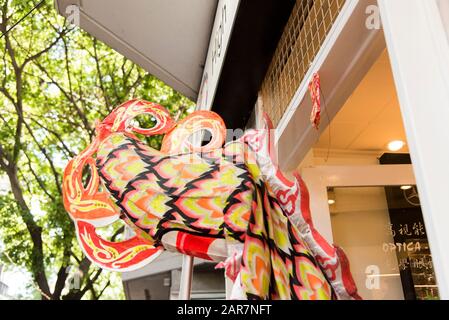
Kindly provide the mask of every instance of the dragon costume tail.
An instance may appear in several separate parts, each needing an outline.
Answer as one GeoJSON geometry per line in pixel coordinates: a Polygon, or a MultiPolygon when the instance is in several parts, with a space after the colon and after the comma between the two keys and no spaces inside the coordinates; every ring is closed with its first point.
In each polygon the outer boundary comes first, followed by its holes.
{"type": "Polygon", "coordinates": [[[297,228],[308,248],[312,253],[320,267],[322,269],[335,292],[338,299],[361,299],[357,292],[357,288],[354,281],[350,270],[349,261],[342,249],[335,245],[331,245],[318,231],[314,226],[310,210],[310,199],[307,187],[300,175],[297,171],[293,172],[293,177],[287,177],[280,169],[277,160],[277,156],[275,151],[273,138],[274,130],[272,123],[268,116],[264,113],[264,127],[260,130],[252,130],[246,133],[242,138],[257,154],[257,162],[264,177],[264,179],[273,191],[280,205],[291,221],[297,228]]]}

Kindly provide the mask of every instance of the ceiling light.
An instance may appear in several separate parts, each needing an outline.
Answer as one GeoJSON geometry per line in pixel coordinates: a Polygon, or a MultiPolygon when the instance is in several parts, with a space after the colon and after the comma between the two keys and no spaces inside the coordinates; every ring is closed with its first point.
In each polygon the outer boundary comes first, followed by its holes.
{"type": "Polygon", "coordinates": [[[331,205],[335,204],[335,200],[331,199],[329,199],[328,202],[329,205],[331,205]]]}
{"type": "Polygon", "coordinates": [[[400,187],[402,190],[408,190],[412,189],[412,186],[408,185],[405,185],[400,187]]]}
{"type": "Polygon", "coordinates": [[[395,140],[390,142],[389,142],[387,146],[389,150],[395,152],[401,150],[404,146],[405,144],[406,143],[400,140],[395,140]]]}

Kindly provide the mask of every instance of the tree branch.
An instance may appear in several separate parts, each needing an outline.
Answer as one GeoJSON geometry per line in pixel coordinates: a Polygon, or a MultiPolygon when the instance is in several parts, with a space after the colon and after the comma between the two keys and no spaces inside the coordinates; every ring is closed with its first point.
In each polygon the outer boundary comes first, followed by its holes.
{"type": "Polygon", "coordinates": [[[4,150],[2,145],[0,143],[0,165],[1,169],[5,171],[6,172],[10,167],[10,158],[6,152],[4,150]],[[6,161],[8,162],[5,162],[6,161]]]}
{"type": "Polygon", "coordinates": [[[2,92],[7,99],[10,100],[13,105],[17,108],[17,103],[12,96],[7,90],[5,87],[0,87],[0,92],[2,92]]]}
{"type": "Polygon", "coordinates": [[[109,279],[106,284],[97,296],[96,299],[98,299],[102,296],[104,292],[110,284],[111,283],[109,279]]]}
{"type": "Polygon", "coordinates": [[[70,157],[74,157],[75,155],[75,153],[71,150],[68,147],[65,143],[61,136],[55,131],[45,126],[40,122],[33,118],[30,118],[33,122],[43,129],[55,136],[57,140],[61,143],[63,149],[67,152],[70,157]]]}
{"type": "Polygon", "coordinates": [[[24,153],[28,161],[28,165],[29,169],[40,187],[49,198],[53,201],[55,201],[55,199],[49,192],[43,181],[41,180],[32,167],[32,163],[30,158],[29,156],[25,151],[24,153]]]}
{"type": "Polygon", "coordinates": [[[21,70],[23,70],[29,62],[30,62],[37,59],[45,53],[47,52],[60,41],[62,37],[69,33],[72,29],[65,29],[59,33],[57,38],[52,42],[45,48],[38,52],[33,55],[30,56],[25,59],[20,67],[21,70]]]}
{"type": "Polygon", "coordinates": [[[69,265],[70,259],[70,249],[65,246],[64,249],[63,254],[63,258],[60,269],[58,270],[56,284],[55,282],[55,287],[52,296],[54,300],[59,300],[63,289],[64,289],[66,280],[67,280],[68,274],[67,269],[69,265]]]}
{"type": "Polygon", "coordinates": [[[26,121],[22,120],[29,133],[33,139],[33,140],[44,156],[49,164],[54,177],[55,183],[56,186],[59,194],[60,194],[61,196],[62,192],[59,179],[59,174],[56,169],[52,160],[48,154],[45,148],[41,146],[41,145],[35,136],[31,128],[26,121]]]}
{"type": "Polygon", "coordinates": [[[43,72],[44,72],[51,82],[52,83],[58,87],[58,88],[64,95],[67,99],[73,106],[77,114],[80,118],[85,128],[88,132],[91,137],[93,133],[93,130],[89,123],[89,122],[85,114],[78,106],[73,96],[70,95],[58,82],[53,79],[45,68],[36,61],[35,60],[35,65],[43,72]]]}
{"type": "Polygon", "coordinates": [[[82,296],[89,290],[92,288],[93,288],[93,284],[97,281],[103,270],[102,268],[98,268],[98,269],[95,274],[93,278],[92,279],[89,275],[87,278],[87,282],[85,286],[81,291],[82,292],[82,296]]]}
{"type": "Polygon", "coordinates": [[[102,71],[101,73],[100,63],[97,51],[97,42],[96,38],[93,38],[93,43],[94,55],[93,55],[95,62],[98,75],[99,83],[101,89],[103,93],[103,95],[107,109],[110,110],[110,103],[107,92],[104,85],[103,80],[102,71]]]}

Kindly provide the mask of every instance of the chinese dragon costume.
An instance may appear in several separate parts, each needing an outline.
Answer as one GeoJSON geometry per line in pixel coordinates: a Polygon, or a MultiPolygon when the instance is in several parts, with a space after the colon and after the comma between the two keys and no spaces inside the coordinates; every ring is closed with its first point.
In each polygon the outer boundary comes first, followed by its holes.
{"type": "Polygon", "coordinates": [[[303,180],[296,172],[291,180],[280,171],[272,154],[271,123],[265,116],[265,129],[247,131],[241,138],[224,144],[226,128],[221,118],[211,111],[195,111],[176,124],[165,109],[159,105],[141,100],[131,100],[121,105],[96,126],[96,137],[88,147],[68,163],[64,173],[63,186],[64,205],[75,224],[79,243],[87,257],[102,268],[117,271],[131,271],[146,265],[166,249],[213,261],[226,269],[226,275],[234,282],[231,299],[360,299],[349,269],[348,261],[342,250],[327,243],[313,225],[309,208],[309,195],[303,180]],[[120,218],[133,230],[133,237],[120,242],[109,241],[100,236],[96,229],[110,225],[120,218]],[[149,135],[164,134],[161,150],[153,149],[139,140],[136,134],[149,135]],[[193,134],[207,130],[211,135],[211,141],[200,147],[190,142],[193,134]],[[150,114],[157,123],[151,128],[140,128],[134,119],[140,114],[150,114]],[[83,170],[90,168],[89,182],[83,181],[83,170]]]}

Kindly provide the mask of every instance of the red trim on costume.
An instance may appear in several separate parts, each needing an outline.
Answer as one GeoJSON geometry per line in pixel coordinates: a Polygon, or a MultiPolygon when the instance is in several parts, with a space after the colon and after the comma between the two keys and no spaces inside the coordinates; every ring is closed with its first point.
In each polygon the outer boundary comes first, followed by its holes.
{"type": "Polygon", "coordinates": [[[209,247],[213,241],[217,239],[212,238],[193,235],[185,232],[180,231],[177,236],[176,243],[177,250],[181,253],[192,256],[197,257],[208,260],[213,260],[208,254],[209,247]]]}
{"type": "Polygon", "coordinates": [[[348,294],[353,298],[357,300],[362,300],[362,298],[358,295],[357,290],[357,288],[350,271],[349,261],[346,255],[343,250],[339,247],[335,245],[334,245],[338,257],[340,262],[341,268],[342,278],[343,284],[348,294]]]}

